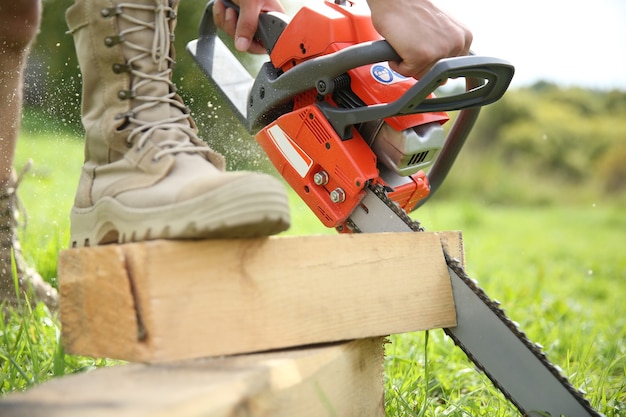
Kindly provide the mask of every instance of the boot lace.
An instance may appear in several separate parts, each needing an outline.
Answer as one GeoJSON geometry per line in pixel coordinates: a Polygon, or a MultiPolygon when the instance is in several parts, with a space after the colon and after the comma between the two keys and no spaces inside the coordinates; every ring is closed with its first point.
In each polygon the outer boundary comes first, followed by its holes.
{"type": "Polygon", "coordinates": [[[129,145],[136,143],[138,149],[142,148],[155,130],[171,130],[181,132],[184,135],[171,135],[177,139],[164,140],[159,142],[160,151],[154,156],[155,161],[167,154],[174,154],[182,152],[194,152],[209,153],[213,151],[207,146],[197,146],[202,142],[198,138],[188,109],[177,98],[176,88],[171,78],[174,61],[171,57],[171,47],[173,40],[170,32],[169,21],[176,18],[176,13],[167,0],[157,0],[155,6],[129,3],[119,3],[115,8],[115,14],[120,18],[130,22],[132,26],[120,32],[119,36],[124,45],[135,52],[127,61],[130,74],[134,77],[130,93],[131,98],[140,104],[136,106],[128,113],[123,115],[127,121],[135,126],[131,131],[127,139],[129,145]],[[151,122],[139,119],[135,115],[147,110],[165,103],[179,109],[181,114],[176,114],[164,119],[151,122]],[[167,84],[169,93],[162,96],[152,96],[138,95],[134,93],[151,82],[159,82],[167,84]],[[153,40],[151,48],[125,40],[129,34],[145,30],[153,31],[153,40]],[[156,73],[150,74],[136,69],[134,63],[147,57],[151,58],[157,69],[156,73]],[[132,16],[132,13],[124,13],[124,10],[151,11],[155,14],[154,22],[147,22],[132,16]]]}

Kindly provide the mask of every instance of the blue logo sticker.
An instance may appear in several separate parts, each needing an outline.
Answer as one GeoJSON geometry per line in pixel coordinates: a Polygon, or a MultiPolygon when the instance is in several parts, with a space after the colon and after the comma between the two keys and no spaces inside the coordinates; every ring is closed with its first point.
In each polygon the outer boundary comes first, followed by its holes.
{"type": "Polygon", "coordinates": [[[385,84],[391,84],[403,81],[408,78],[394,71],[389,67],[387,63],[380,63],[378,64],[372,65],[370,71],[373,78],[380,83],[385,84]]]}
{"type": "Polygon", "coordinates": [[[378,81],[385,84],[390,83],[393,79],[393,72],[388,68],[382,65],[378,64],[377,65],[373,65],[371,71],[374,78],[378,81]]]}

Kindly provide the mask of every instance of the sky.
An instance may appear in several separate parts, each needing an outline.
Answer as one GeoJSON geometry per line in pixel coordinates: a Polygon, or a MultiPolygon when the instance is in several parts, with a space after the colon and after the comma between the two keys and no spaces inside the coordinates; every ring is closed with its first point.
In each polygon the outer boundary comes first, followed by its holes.
{"type": "Polygon", "coordinates": [[[589,88],[626,90],[626,0],[523,0],[519,1],[499,0],[432,0],[437,6],[469,27],[474,36],[472,50],[478,55],[492,56],[508,60],[517,68],[511,87],[518,87],[530,85],[539,80],[555,82],[564,86],[580,86],[589,88]]]}

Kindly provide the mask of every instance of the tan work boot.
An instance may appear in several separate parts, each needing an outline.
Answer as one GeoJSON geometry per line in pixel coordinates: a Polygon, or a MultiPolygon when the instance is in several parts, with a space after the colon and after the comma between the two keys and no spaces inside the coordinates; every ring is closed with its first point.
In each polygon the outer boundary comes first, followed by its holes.
{"type": "Polygon", "coordinates": [[[282,183],[270,175],[247,172],[224,172],[224,160],[197,137],[195,125],[171,82],[173,58],[172,41],[178,2],[163,0],[132,0],[128,2],[109,0],[76,0],[74,5],[67,10],[66,19],[74,40],[83,79],[82,118],[86,133],[85,160],[71,217],[71,243],[73,247],[164,238],[241,237],[275,234],[289,227],[288,201],[282,183]]]}

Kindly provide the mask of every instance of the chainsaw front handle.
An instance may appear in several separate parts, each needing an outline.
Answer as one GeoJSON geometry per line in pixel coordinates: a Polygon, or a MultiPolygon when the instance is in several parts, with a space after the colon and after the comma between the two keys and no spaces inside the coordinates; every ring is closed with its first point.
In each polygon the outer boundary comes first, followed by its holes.
{"type": "Polygon", "coordinates": [[[440,60],[431,70],[400,98],[390,103],[351,109],[333,107],[325,103],[319,105],[323,113],[338,134],[345,138],[350,137],[352,126],[357,124],[374,120],[381,120],[388,117],[418,113],[461,110],[456,119],[445,140],[443,147],[428,173],[430,192],[427,197],[419,201],[414,209],[419,208],[433,196],[445,179],[463,146],[479,115],[481,107],[499,100],[507,90],[514,74],[514,67],[506,61],[496,58],[471,55],[440,60]],[[429,98],[431,94],[448,79],[462,77],[466,79],[466,91],[449,96],[429,98]]]}

